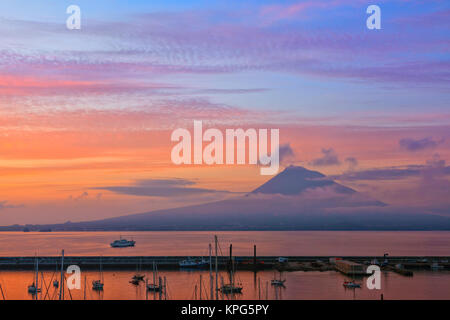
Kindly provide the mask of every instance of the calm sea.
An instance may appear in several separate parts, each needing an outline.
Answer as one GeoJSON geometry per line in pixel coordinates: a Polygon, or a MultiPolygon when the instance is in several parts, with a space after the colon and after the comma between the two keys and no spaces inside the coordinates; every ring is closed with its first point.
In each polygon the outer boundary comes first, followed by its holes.
{"type": "Polygon", "coordinates": [[[233,243],[233,254],[238,255],[253,255],[253,245],[257,245],[257,254],[273,256],[294,255],[305,255],[309,256],[382,255],[386,252],[393,256],[450,256],[450,232],[387,232],[347,231],[291,231],[287,232],[257,231],[251,232],[239,231],[229,232],[74,232],[0,232],[0,256],[14,256],[59,255],[61,249],[65,249],[66,255],[118,255],[123,256],[144,255],[151,256],[190,255],[195,256],[208,254],[208,243],[214,243],[214,234],[218,236],[221,248],[225,251],[229,244],[233,243]],[[110,242],[121,237],[136,240],[136,246],[132,248],[110,248],[110,242]]]}

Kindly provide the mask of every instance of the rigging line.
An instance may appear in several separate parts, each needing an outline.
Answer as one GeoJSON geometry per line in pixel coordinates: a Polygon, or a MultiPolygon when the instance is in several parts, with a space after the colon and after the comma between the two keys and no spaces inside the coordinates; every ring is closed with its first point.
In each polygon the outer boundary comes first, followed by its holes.
{"type": "Polygon", "coordinates": [[[89,293],[91,300],[94,300],[92,294],[92,290],[89,290],[89,293]]]}
{"type": "MultiPolygon", "coordinates": [[[[53,281],[54,276],[55,278],[55,272],[57,271],[54,271],[50,280],[49,285],[47,288],[46,295],[44,297],[44,301],[46,297],[47,296],[49,291],[50,285],[53,281]]],[[[49,294],[49,298],[50,300],[50,296],[49,294]]]]}
{"type": "Polygon", "coordinates": [[[44,296],[43,300],[45,300],[48,294],[49,288],[52,281],[51,280],[53,279],[53,275],[52,278],[50,280],[48,287],[45,282],[44,275],[41,271],[41,275],[44,283],[44,287],[46,288],[46,292],[44,296]]]}
{"type": "Polygon", "coordinates": [[[169,286],[166,282],[166,296],[168,300],[170,300],[169,295],[169,286]]]}
{"type": "Polygon", "coordinates": [[[52,295],[51,300],[55,300],[55,299],[57,295],[57,290],[54,290],[52,295]]]}
{"type": "MultiPolygon", "coordinates": [[[[72,298],[71,291],[68,287],[67,290],[69,294],[71,300],[74,300],[72,298]]],[[[64,282],[67,282],[66,276],[64,274],[64,282]]],[[[65,285],[64,287],[66,287],[65,285]]]]}
{"type": "MultiPolygon", "coordinates": [[[[44,288],[47,287],[44,276],[43,272],[41,270],[41,280],[44,286],[44,288]]],[[[41,299],[42,297],[42,292],[41,293],[41,299]]],[[[44,299],[45,301],[45,297],[44,295],[44,299]]],[[[42,288],[40,289],[42,290],[42,288]]]]}
{"type": "Polygon", "coordinates": [[[3,291],[3,288],[0,282],[0,290],[4,301],[5,299],[6,301],[5,295],[3,291]]]}
{"type": "Polygon", "coordinates": [[[6,300],[5,296],[6,294],[6,286],[4,290],[3,289],[2,283],[4,283],[1,276],[0,277],[0,287],[3,298],[3,300],[6,300]]]}

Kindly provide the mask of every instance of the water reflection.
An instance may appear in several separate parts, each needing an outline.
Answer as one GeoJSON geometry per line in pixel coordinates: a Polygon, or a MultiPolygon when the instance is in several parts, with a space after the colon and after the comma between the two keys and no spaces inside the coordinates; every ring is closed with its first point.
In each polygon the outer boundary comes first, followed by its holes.
{"type": "MultiPolygon", "coordinates": [[[[382,273],[381,290],[368,290],[365,285],[365,278],[359,280],[362,284],[361,288],[347,289],[342,285],[346,277],[336,272],[331,271],[323,272],[287,272],[282,275],[286,279],[285,286],[274,286],[270,284],[274,276],[272,271],[264,271],[256,273],[249,271],[238,271],[236,275],[236,282],[242,283],[242,293],[226,294],[219,291],[218,295],[219,299],[230,300],[249,299],[253,300],[276,299],[380,299],[382,294],[385,299],[450,299],[450,272],[446,271],[430,272],[416,272],[413,277],[405,277],[398,274],[386,272],[382,273]]],[[[211,294],[210,285],[209,271],[167,271],[161,270],[158,275],[167,279],[166,286],[167,290],[161,294],[157,292],[147,292],[144,281],[134,286],[130,281],[135,272],[129,271],[107,271],[103,272],[104,282],[104,291],[93,291],[90,284],[92,280],[98,277],[98,272],[82,272],[83,277],[81,290],[64,290],[64,298],[80,300],[86,299],[91,300],[130,299],[135,300],[184,299],[209,299],[211,294]]],[[[35,274],[31,271],[0,271],[0,282],[5,293],[7,299],[34,299],[36,296],[28,293],[27,286],[33,281],[35,274]]],[[[37,300],[59,299],[59,289],[52,285],[53,272],[42,272],[41,292],[37,294],[37,300]]],[[[229,282],[229,274],[221,271],[218,276],[219,285],[223,282],[229,282]]],[[[142,270],[148,280],[152,279],[152,270],[142,270]]],[[[214,275],[211,282],[215,283],[214,275]]]]}

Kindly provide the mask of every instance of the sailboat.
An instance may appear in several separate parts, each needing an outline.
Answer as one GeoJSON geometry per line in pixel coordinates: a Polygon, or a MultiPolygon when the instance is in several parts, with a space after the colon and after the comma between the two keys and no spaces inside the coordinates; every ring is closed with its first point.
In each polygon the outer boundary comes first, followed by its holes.
{"type": "Polygon", "coordinates": [[[280,276],[278,280],[275,276],[275,271],[274,273],[274,277],[271,281],[271,285],[275,286],[284,287],[284,282],[285,284],[286,279],[281,280],[281,273],[280,271],[280,276]]]}
{"type": "Polygon", "coordinates": [[[358,283],[354,281],[354,279],[353,277],[351,281],[347,280],[346,279],[343,283],[343,285],[346,289],[350,289],[361,288],[361,284],[358,283]]]}
{"type": "Polygon", "coordinates": [[[38,260],[36,256],[35,263],[35,273],[34,282],[30,285],[28,287],[28,293],[35,295],[40,292],[41,292],[41,289],[37,286],[39,285],[38,272],[38,260]]]}
{"type": "Polygon", "coordinates": [[[236,285],[235,286],[234,267],[234,259],[232,259],[232,266],[230,272],[230,283],[228,284],[223,284],[220,289],[221,292],[227,294],[231,294],[238,293],[238,294],[242,293],[242,291],[243,287],[242,287],[241,283],[239,283],[236,285]]]}
{"type": "Polygon", "coordinates": [[[100,279],[98,280],[93,280],[92,283],[92,289],[96,291],[103,291],[104,284],[103,281],[102,265],[102,261],[100,258],[100,279]]]}
{"type": "Polygon", "coordinates": [[[158,285],[156,283],[156,277],[157,271],[155,262],[153,262],[153,283],[147,283],[146,288],[147,286],[147,291],[156,292],[160,292],[162,288],[158,285]]]}
{"type": "MultiPolygon", "coordinates": [[[[53,286],[54,288],[58,288],[59,286],[59,282],[56,278],[53,282],[53,286]]],[[[58,264],[56,261],[56,271],[55,271],[57,274],[58,270],[58,264]]]]}
{"type": "Polygon", "coordinates": [[[136,274],[133,276],[130,282],[131,283],[134,285],[139,285],[140,282],[144,280],[145,276],[139,272],[141,268],[141,260],[140,263],[138,265],[136,274]]]}

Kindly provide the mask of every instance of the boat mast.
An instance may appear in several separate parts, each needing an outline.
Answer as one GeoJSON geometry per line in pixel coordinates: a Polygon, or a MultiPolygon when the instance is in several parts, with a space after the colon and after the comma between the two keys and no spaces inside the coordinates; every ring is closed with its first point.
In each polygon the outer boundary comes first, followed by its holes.
{"type": "Polygon", "coordinates": [[[209,245],[209,273],[210,291],[210,300],[212,300],[214,299],[213,290],[213,284],[212,267],[212,247],[210,242],[209,245]]]}
{"type": "Polygon", "coordinates": [[[60,289],[59,300],[64,300],[64,271],[63,267],[64,263],[64,249],[62,250],[61,259],[61,272],[60,277],[61,275],[60,282],[60,289]]]}
{"type": "Polygon", "coordinates": [[[258,299],[261,300],[261,280],[260,282],[261,278],[259,276],[258,279],[258,299]]]}
{"type": "Polygon", "coordinates": [[[103,283],[103,279],[102,264],[102,257],[100,257],[100,278],[102,285],[103,283]]]}
{"type": "Polygon", "coordinates": [[[167,300],[167,285],[166,276],[164,276],[164,300],[167,300]]]}
{"type": "Polygon", "coordinates": [[[36,268],[35,273],[36,271],[35,278],[36,283],[35,286],[36,290],[36,294],[35,299],[38,300],[38,290],[39,286],[38,277],[38,258],[36,258],[36,268]]]}
{"type": "Polygon", "coordinates": [[[232,258],[231,265],[231,275],[230,273],[231,279],[231,287],[232,285],[231,296],[232,300],[234,300],[234,288],[235,290],[234,281],[235,283],[234,274],[234,261],[232,258]]]}
{"type": "Polygon", "coordinates": [[[202,276],[200,273],[199,288],[199,300],[202,300],[202,276]]]}
{"type": "Polygon", "coordinates": [[[154,300],[156,300],[156,272],[155,261],[153,261],[153,288],[154,296],[154,300]]]}
{"type": "Polygon", "coordinates": [[[215,237],[215,277],[216,295],[216,300],[218,300],[218,244],[217,235],[213,236],[215,237]]]}

